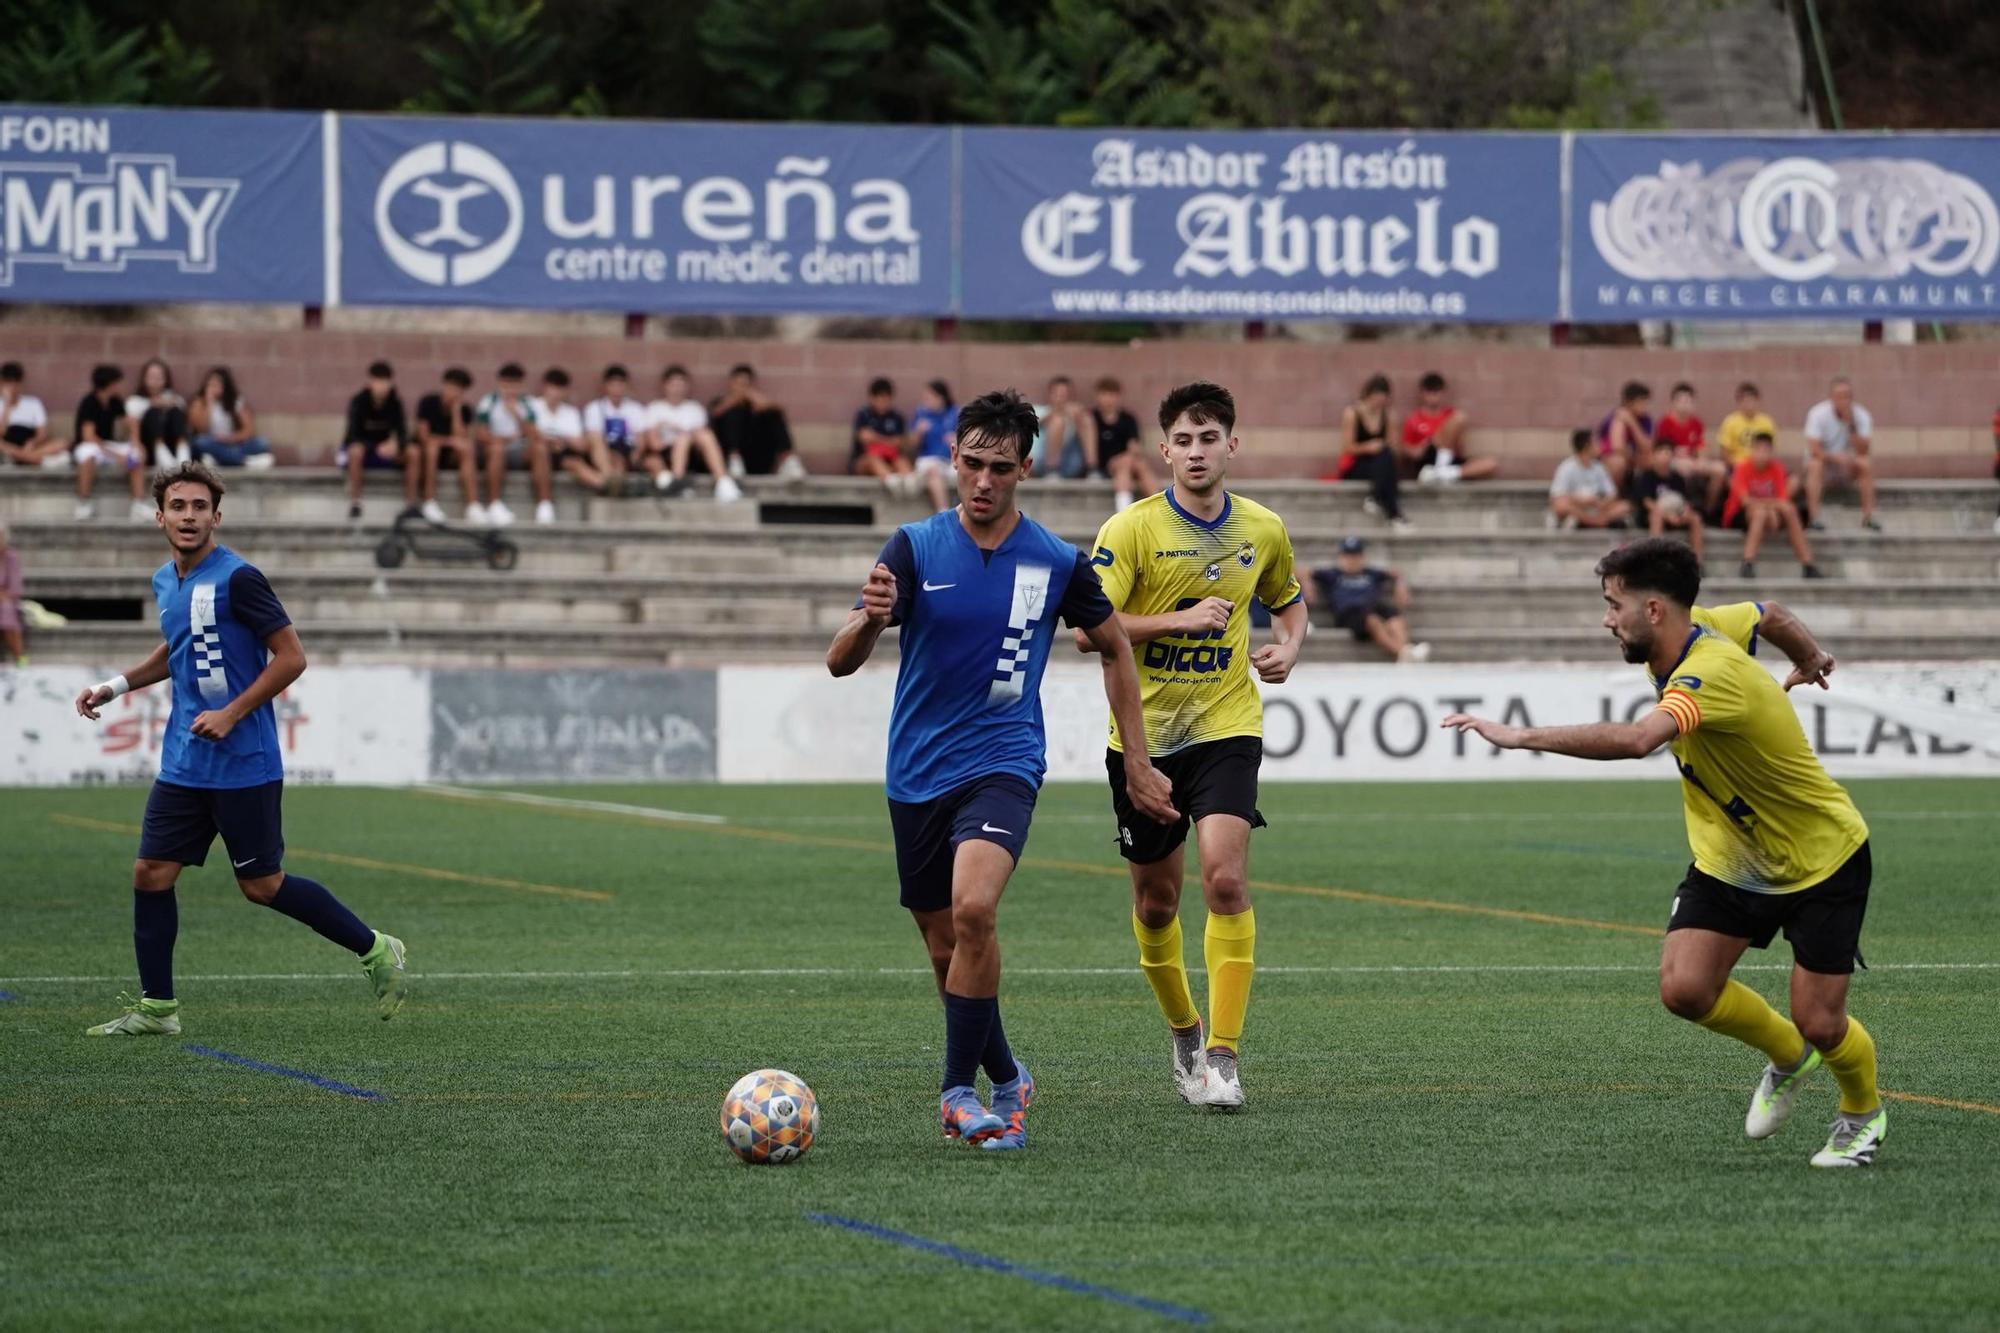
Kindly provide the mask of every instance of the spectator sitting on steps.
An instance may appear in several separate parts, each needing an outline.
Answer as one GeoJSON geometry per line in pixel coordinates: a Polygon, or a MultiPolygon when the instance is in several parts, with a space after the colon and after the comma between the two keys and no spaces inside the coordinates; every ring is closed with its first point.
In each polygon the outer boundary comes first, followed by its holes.
{"type": "Polygon", "coordinates": [[[473,409],[465,397],[473,382],[470,373],[458,366],[444,371],[438,388],[420,399],[415,416],[416,443],[422,453],[423,499],[420,512],[430,522],[442,524],[447,520],[436,499],[439,470],[448,463],[458,471],[463,498],[465,522],[474,526],[486,526],[489,520],[485,506],[478,499],[478,451],[473,438],[473,409]]]}
{"type": "Polygon", "coordinates": [[[1341,542],[1335,567],[1313,571],[1310,582],[1332,614],[1334,625],[1349,631],[1357,642],[1371,642],[1397,663],[1423,662],[1431,655],[1428,643],[1411,643],[1403,614],[1410,602],[1409,589],[1397,571],[1367,565],[1364,540],[1350,535],[1341,542]]]}
{"type": "Polygon", "coordinates": [[[1549,489],[1548,526],[1568,530],[1579,528],[1626,528],[1632,511],[1630,503],[1618,496],[1617,486],[1599,453],[1592,431],[1580,428],[1571,435],[1572,456],[1558,466],[1549,489]]]}
{"type": "Polygon", "coordinates": [[[856,413],[853,424],[849,468],[854,475],[876,477],[890,495],[914,496],[920,481],[903,451],[909,430],[904,416],[894,405],[894,388],[890,379],[879,377],[869,383],[867,401],[856,413]]]}
{"type": "Polygon", "coordinates": [[[405,507],[414,509],[419,503],[418,454],[410,449],[406,413],[394,384],[393,369],[387,361],[378,360],[368,365],[366,386],[350,398],[338,461],[348,474],[349,521],[360,522],[363,512],[361,496],[364,470],[401,469],[404,475],[405,507]]]}
{"type": "Polygon", "coordinates": [[[535,522],[544,526],[556,522],[550,449],[540,430],[540,409],[536,400],[525,392],[525,370],[516,362],[503,363],[496,375],[496,388],[482,398],[475,412],[475,430],[484,454],[489,495],[487,512],[490,525],[503,528],[515,520],[502,498],[507,470],[529,470],[536,503],[535,522]]]}
{"type": "Polygon", "coordinates": [[[950,508],[952,452],[956,437],[959,412],[947,383],[939,379],[930,381],[925,388],[921,407],[913,414],[910,424],[909,447],[913,450],[915,475],[925,484],[934,512],[950,508]]]}
{"type": "Polygon", "coordinates": [[[1746,533],[1739,575],[1745,579],[1755,577],[1754,562],[1765,533],[1775,528],[1782,528],[1802,565],[1804,578],[1813,579],[1824,577],[1815,564],[1797,507],[1789,498],[1790,486],[1784,467],[1775,458],[1775,439],[1768,433],[1753,435],[1751,456],[1736,467],[1724,513],[1724,525],[1746,533]]]}
{"type": "Polygon", "coordinates": [[[1601,457],[1616,489],[1622,487],[1632,472],[1650,453],[1653,437],[1653,420],[1649,413],[1650,388],[1642,382],[1632,381],[1622,387],[1619,405],[1600,422],[1596,432],[1601,457]]]}
{"type": "Polygon", "coordinates": [[[1397,533],[1415,530],[1400,508],[1400,482],[1398,461],[1389,443],[1394,423],[1390,408],[1391,386],[1386,376],[1376,373],[1363,386],[1359,397],[1342,410],[1341,429],[1342,452],[1333,469],[1322,476],[1322,480],[1352,480],[1368,482],[1371,494],[1363,501],[1364,512],[1387,520],[1397,533]]]}
{"type": "Polygon", "coordinates": [[[652,403],[648,412],[651,434],[646,468],[651,472],[656,486],[668,497],[679,497],[692,488],[688,478],[693,452],[715,478],[714,499],[726,503],[740,498],[743,492],[725,462],[722,445],[703,406],[689,396],[690,380],[685,368],[672,364],[663,373],[661,383],[662,397],[652,403]]]}
{"type": "Polygon", "coordinates": [[[1094,417],[1075,399],[1073,382],[1066,374],[1051,378],[1048,387],[1048,406],[1042,417],[1044,458],[1057,459],[1055,475],[1073,480],[1101,474],[1094,417]]]}
{"type": "Polygon", "coordinates": [[[1663,435],[1655,441],[1648,467],[1635,474],[1632,497],[1652,536],[1662,536],[1668,527],[1682,529],[1698,562],[1704,561],[1705,526],[1700,509],[1691,497],[1689,479],[1676,469],[1675,447],[1663,435]]]}
{"type": "Polygon", "coordinates": [[[1404,419],[1401,434],[1400,472],[1404,479],[1414,479],[1424,484],[1443,484],[1491,478],[1498,473],[1498,460],[1468,458],[1465,438],[1469,421],[1464,412],[1450,403],[1446,379],[1434,370],[1425,374],[1419,382],[1419,406],[1404,419]]]}
{"type": "Polygon", "coordinates": [[[726,390],[708,406],[710,424],[727,458],[730,476],[774,474],[786,480],[801,480],[808,474],[802,461],[797,457],[785,413],[760,387],[753,367],[744,362],[730,369],[726,390]]]}
{"type": "Polygon", "coordinates": [[[46,408],[39,398],[25,391],[23,366],[15,360],[0,364],[0,457],[21,466],[41,466],[64,455],[67,447],[64,441],[48,436],[46,408]]]}
{"type": "Polygon", "coordinates": [[[205,463],[222,466],[241,466],[251,470],[269,469],[276,462],[267,443],[256,432],[256,417],[227,366],[218,365],[206,373],[198,396],[189,407],[188,420],[194,452],[205,463]]]}
{"type": "Polygon", "coordinates": [[[162,359],[154,356],[142,365],[137,389],[126,401],[128,439],[142,448],[141,458],[150,457],[155,468],[166,470],[188,461],[191,456],[188,440],[189,421],[186,403],[174,388],[170,366],[162,359]]]}
{"type": "Polygon", "coordinates": [[[71,453],[76,467],[76,520],[85,522],[94,516],[93,490],[97,465],[109,459],[124,468],[132,499],[129,514],[133,522],[151,522],[153,509],[146,497],[146,468],[140,446],[121,438],[125,420],[122,370],[116,365],[102,364],[92,370],[90,391],[78,403],[71,453]]]}
{"type": "Polygon", "coordinates": [[[1840,486],[1851,483],[1858,489],[1862,506],[1862,528],[1875,533],[1882,530],[1875,516],[1875,477],[1871,455],[1873,425],[1871,413],[1855,401],[1852,384],[1844,375],[1831,381],[1829,397],[1810,408],[1805,424],[1807,452],[1804,485],[1806,526],[1813,530],[1822,530],[1821,497],[1827,482],[1840,486]]]}

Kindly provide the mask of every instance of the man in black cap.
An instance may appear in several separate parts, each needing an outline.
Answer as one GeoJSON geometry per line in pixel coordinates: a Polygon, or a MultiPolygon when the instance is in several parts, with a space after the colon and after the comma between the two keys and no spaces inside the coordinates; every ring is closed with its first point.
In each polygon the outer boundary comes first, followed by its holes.
{"type": "Polygon", "coordinates": [[[1408,587],[1396,571],[1367,565],[1364,540],[1351,535],[1341,542],[1337,566],[1314,571],[1312,580],[1323,603],[1331,608],[1335,625],[1348,630],[1358,642],[1372,642],[1396,662],[1423,662],[1430,656],[1430,644],[1410,642],[1408,627],[1401,615],[1410,601],[1408,587]]]}

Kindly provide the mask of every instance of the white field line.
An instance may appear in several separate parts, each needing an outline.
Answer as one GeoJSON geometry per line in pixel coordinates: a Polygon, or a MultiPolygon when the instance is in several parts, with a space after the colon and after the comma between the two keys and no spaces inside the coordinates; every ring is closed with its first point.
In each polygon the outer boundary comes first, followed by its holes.
{"type": "Polygon", "coordinates": [[[655,807],[550,796],[499,789],[463,787],[439,784],[414,784],[412,789],[434,794],[477,800],[503,802],[548,808],[577,810],[651,818],[665,822],[723,825],[730,822],[726,817],[712,813],[686,812],[655,807]]]}
{"type": "MultiPolygon", "coordinates": [[[[716,968],[555,971],[495,971],[417,972],[413,976],[431,980],[576,980],[903,976],[932,976],[931,968],[872,968],[830,967],[822,968],[716,968]]],[[[1259,966],[1259,975],[1391,975],[1655,973],[1655,964],[1605,965],[1397,965],[1259,966]]],[[[336,973],[258,973],[183,975],[178,979],[190,982],[302,981],[352,983],[352,971],[336,973]]],[[[55,975],[0,977],[0,986],[34,984],[110,984],[131,981],[129,974],[109,975],[55,975]]],[[[2000,971],[2000,961],[1885,963],[1872,966],[1869,971],[2000,971]]],[[[1006,976],[1138,976],[1137,967],[1104,967],[1096,968],[1008,968],[1006,976]]],[[[1739,964],[1737,971],[1790,972],[1790,963],[1739,964]]]]}

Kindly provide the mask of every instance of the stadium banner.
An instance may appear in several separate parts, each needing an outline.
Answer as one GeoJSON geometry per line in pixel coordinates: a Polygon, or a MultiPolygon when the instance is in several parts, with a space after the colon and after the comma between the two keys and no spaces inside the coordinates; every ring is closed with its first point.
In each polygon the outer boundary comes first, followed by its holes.
{"type": "Polygon", "coordinates": [[[158,110],[0,105],[0,302],[117,303],[152,302],[319,302],[324,288],[322,116],[298,113],[158,110]]]}
{"type": "Polygon", "coordinates": [[[1789,137],[1578,135],[1573,143],[1570,301],[1577,320],[1932,317],[1985,321],[2000,309],[2000,136],[1968,135],[1818,135],[1789,137]]]}
{"type": "MultiPolygon", "coordinates": [[[[1527,779],[1674,778],[1672,759],[1664,751],[1643,762],[1610,763],[1495,749],[1480,740],[1441,729],[1442,717],[1463,710],[1519,725],[1560,725],[1636,718],[1655,705],[1639,668],[1436,665],[1409,667],[1301,667],[1285,685],[1263,690],[1266,780],[1527,779]]],[[[2000,775],[2000,663],[1843,665],[1833,691],[1795,691],[1791,698],[1808,736],[1835,777],[2000,775]]],[[[725,782],[881,781],[895,672],[876,668],[836,681],[819,668],[747,667],[726,669],[719,676],[720,779],[725,782]]],[[[1051,779],[1102,781],[1107,715],[1100,672],[1086,666],[1050,665],[1043,690],[1051,779]]]]}
{"type": "Polygon", "coordinates": [[[438,781],[704,781],[716,779],[716,685],[713,671],[584,669],[568,671],[467,669],[431,671],[428,778],[438,781]]]}
{"type": "Polygon", "coordinates": [[[1558,135],[1262,131],[1218,133],[1122,130],[966,129],[963,134],[963,313],[970,317],[1253,320],[1269,318],[1420,322],[1546,320],[1555,317],[1562,266],[1561,139],[1558,135]]]}
{"type": "Polygon", "coordinates": [[[951,313],[952,225],[951,138],[946,129],[346,116],[339,118],[341,299],[353,303],[473,305],[637,311],[942,315],[951,313]]]}
{"type": "MultiPolygon", "coordinates": [[[[415,668],[391,666],[314,666],[275,701],[277,729],[288,784],[402,784],[421,780],[430,763],[429,672],[415,668]]],[[[162,738],[171,717],[171,696],[164,685],[125,694],[104,707],[95,724],[77,715],[73,702],[84,685],[111,677],[123,663],[81,667],[28,667],[0,676],[0,786],[149,784],[158,776],[162,738]]]]}

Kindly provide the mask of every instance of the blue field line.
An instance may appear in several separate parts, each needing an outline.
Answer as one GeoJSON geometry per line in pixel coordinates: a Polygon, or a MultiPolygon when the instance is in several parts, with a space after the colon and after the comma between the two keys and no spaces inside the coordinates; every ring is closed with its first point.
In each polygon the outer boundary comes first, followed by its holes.
{"type": "Polygon", "coordinates": [[[809,1221],[839,1228],[957,1262],[970,1267],[981,1268],[1075,1294],[1090,1296],[1138,1309],[1183,1323],[1205,1325],[1211,1321],[1208,1313],[1086,1282],[1061,1274],[1022,1267],[1007,1260],[962,1249],[953,1245],[844,1216],[810,1211],[804,1214],[809,1221]]]}
{"type": "Polygon", "coordinates": [[[9,991],[0,990],[0,1002],[8,1002],[17,1001],[21,998],[16,994],[9,991]]]}
{"type": "Polygon", "coordinates": [[[257,1072],[272,1074],[300,1081],[337,1094],[368,1100],[387,1100],[386,1094],[360,1088],[310,1073],[191,1043],[184,1043],[181,1048],[190,1053],[257,1072]]]}

